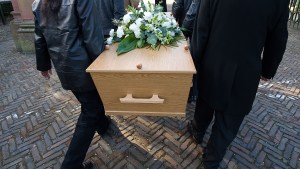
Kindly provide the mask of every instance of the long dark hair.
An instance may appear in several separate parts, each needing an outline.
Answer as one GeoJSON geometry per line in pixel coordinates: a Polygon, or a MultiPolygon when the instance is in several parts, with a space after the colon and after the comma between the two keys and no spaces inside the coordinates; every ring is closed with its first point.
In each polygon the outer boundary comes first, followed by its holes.
{"type": "Polygon", "coordinates": [[[46,19],[46,24],[48,19],[54,17],[56,20],[58,17],[58,13],[60,9],[62,2],[62,0],[42,0],[42,4],[41,9],[43,15],[46,19]]]}

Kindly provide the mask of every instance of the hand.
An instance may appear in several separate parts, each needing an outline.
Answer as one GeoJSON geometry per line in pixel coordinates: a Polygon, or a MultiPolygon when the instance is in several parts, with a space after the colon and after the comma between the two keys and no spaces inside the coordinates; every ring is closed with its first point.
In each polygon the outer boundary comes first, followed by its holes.
{"type": "Polygon", "coordinates": [[[109,50],[110,46],[109,48],[109,45],[105,45],[105,50],[109,50]]]}
{"type": "Polygon", "coordinates": [[[262,76],[261,75],[261,80],[265,81],[269,81],[271,79],[266,78],[262,76]]]}
{"type": "Polygon", "coordinates": [[[47,80],[50,79],[50,75],[52,75],[52,70],[51,69],[46,71],[41,71],[41,75],[47,79],[47,80]]]}

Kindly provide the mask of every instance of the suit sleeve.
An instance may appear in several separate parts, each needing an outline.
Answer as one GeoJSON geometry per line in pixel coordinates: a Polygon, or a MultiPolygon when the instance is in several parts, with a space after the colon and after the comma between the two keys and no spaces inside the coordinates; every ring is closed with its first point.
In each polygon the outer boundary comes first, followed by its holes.
{"type": "Polygon", "coordinates": [[[34,40],[35,47],[36,57],[37,70],[41,71],[45,71],[50,70],[52,66],[51,65],[50,55],[49,54],[47,44],[45,38],[42,33],[41,29],[38,23],[38,19],[36,18],[37,16],[35,15],[34,21],[35,23],[34,40]]]}
{"type": "Polygon", "coordinates": [[[288,4],[286,4],[285,8],[286,8],[282,13],[279,20],[274,28],[269,32],[268,32],[263,54],[262,65],[262,76],[269,79],[273,78],[275,76],[276,72],[285,52],[288,35],[287,24],[289,13],[288,4]]]}
{"type": "Polygon", "coordinates": [[[199,7],[199,6],[201,2],[201,0],[193,0],[191,6],[190,4],[189,10],[188,10],[184,20],[183,19],[182,27],[187,30],[184,32],[185,36],[191,36],[191,35],[193,31],[193,27],[194,23],[199,7]]]}
{"type": "Polygon", "coordinates": [[[102,32],[102,28],[101,26],[99,17],[97,17],[98,13],[97,12],[96,6],[93,1],[89,0],[78,0],[77,7],[78,17],[79,15],[80,24],[83,36],[83,41],[90,58],[94,61],[100,54],[104,49],[104,38],[102,32]]]}
{"type": "Polygon", "coordinates": [[[212,0],[202,0],[199,9],[195,22],[193,30],[193,35],[191,41],[191,47],[190,45],[191,50],[191,54],[193,58],[196,68],[198,68],[199,61],[201,60],[201,57],[203,57],[209,36],[210,30],[210,4],[212,0]]]}
{"type": "Polygon", "coordinates": [[[114,17],[115,19],[119,19],[124,16],[125,12],[124,5],[124,0],[114,0],[114,17]]]}

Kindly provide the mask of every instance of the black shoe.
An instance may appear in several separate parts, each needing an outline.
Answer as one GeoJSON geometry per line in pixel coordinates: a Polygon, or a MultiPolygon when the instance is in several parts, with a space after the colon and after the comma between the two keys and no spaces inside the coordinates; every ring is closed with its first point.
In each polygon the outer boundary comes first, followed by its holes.
{"type": "Polygon", "coordinates": [[[197,131],[197,130],[193,124],[193,121],[190,121],[188,124],[188,129],[194,140],[197,144],[201,144],[203,139],[203,137],[205,133],[204,134],[201,132],[197,131]]]}
{"type": "Polygon", "coordinates": [[[96,130],[98,134],[102,136],[103,135],[107,132],[108,129],[111,122],[111,120],[109,116],[107,116],[107,119],[104,125],[100,127],[99,126],[97,130],[96,130]]]}
{"type": "Polygon", "coordinates": [[[87,161],[83,163],[82,166],[83,166],[82,169],[93,169],[94,168],[94,164],[90,161],[87,161]]]}

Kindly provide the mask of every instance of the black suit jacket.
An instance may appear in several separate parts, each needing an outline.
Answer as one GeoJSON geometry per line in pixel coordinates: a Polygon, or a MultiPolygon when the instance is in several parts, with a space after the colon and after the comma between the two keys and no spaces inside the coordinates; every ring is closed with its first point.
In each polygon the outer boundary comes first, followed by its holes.
{"type": "Polygon", "coordinates": [[[174,0],[174,1],[172,5],[172,13],[174,17],[178,23],[181,28],[183,21],[184,20],[187,13],[192,3],[192,0],[174,0]]]}
{"type": "Polygon", "coordinates": [[[116,29],[117,27],[117,26],[113,24],[113,19],[120,19],[124,16],[125,12],[124,4],[124,0],[95,0],[96,5],[99,13],[100,14],[96,16],[100,18],[98,18],[101,22],[101,24],[103,28],[103,35],[105,36],[109,36],[109,33],[111,29],[116,29]]]}
{"type": "Polygon", "coordinates": [[[285,50],[288,35],[287,28],[287,24],[289,12],[289,0],[225,0],[202,0],[194,28],[191,44],[191,51],[199,76],[199,97],[203,99],[216,109],[222,110],[227,108],[231,108],[230,112],[233,114],[247,114],[251,109],[261,75],[267,78],[273,78],[282,59],[285,50]]]}

